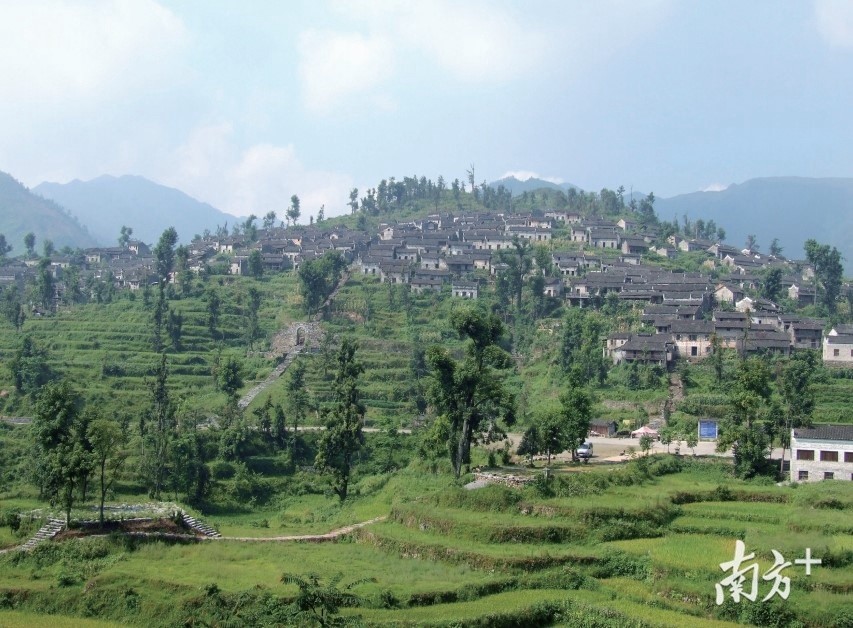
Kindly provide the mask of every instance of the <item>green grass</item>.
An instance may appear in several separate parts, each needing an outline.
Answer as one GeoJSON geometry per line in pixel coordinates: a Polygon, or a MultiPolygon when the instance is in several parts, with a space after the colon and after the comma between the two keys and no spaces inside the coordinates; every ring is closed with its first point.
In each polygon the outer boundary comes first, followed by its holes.
{"type": "Polygon", "coordinates": [[[708,535],[686,534],[671,534],[665,537],[658,538],[635,539],[609,542],[604,545],[636,555],[649,557],[653,564],[673,569],[689,571],[698,569],[712,571],[719,569],[719,563],[730,560],[734,553],[735,539],[723,539],[708,535]]]}
{"type": "Polygon", "coordinates": [[[45,615],[20,611],[0,610],[0,628],[107,628],[118,627],[125,624],[102,620],[58,615],[45,615]]]}

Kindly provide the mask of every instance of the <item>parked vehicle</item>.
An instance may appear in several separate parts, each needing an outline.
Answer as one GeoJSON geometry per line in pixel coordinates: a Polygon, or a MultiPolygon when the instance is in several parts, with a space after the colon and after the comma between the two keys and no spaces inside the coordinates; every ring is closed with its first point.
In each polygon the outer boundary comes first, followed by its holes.
{"type": "Polygon", "coordinates": [[[582,459],[588,459],[592,457],[593,453],[593,446],[591,442],[585,442],[577,448],[577,456],[582,459]]]}

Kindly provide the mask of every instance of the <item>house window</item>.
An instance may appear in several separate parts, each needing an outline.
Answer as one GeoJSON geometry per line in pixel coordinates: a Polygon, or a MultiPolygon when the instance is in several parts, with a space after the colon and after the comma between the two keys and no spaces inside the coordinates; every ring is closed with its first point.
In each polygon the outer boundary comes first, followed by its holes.
{"type": "Polygon", "coordinates": [[[797,452],[797,460],[814,460],[814,450],[810,450],[798,449],[797,452]]]}
{"type": "Polygon", "coordinates": [[[846,451],[844,457],[844,461],[845,463],[849,463],[853,462],[853,451],[846,451]]]}
{"type": "Polygon", "coordinates": [[[690,340],[688,341],[696,341],[697,339],[697,335],[693,334],[691,334],[688,339],[690,340]]]}
{"type": "Polygon", "coordinates": [[[820,461],[838,462],[838,451],[820,451],[820,461]]]}
{"type": "Polygon", "coordinates": [[[691,349],[691,356],[697,356],[698,354],[698,349],[696,346],[692,346],[691,349]]]}
{"type": "Polygon", "coordinates": [[[834,479],[834,473],[832,472],[824,472],[823,479],[826,480],[830,480],[834,479]]]}
{"type": "Polygon", "coordinates": [[[801,469],[798,473],[798,480],[808,480],[808,471],[802,470],[801,469]]]}
{"type": "Polygon", "coordinates": [[[833,356],[835,357],[839,357],[840,353],[840,350],[838,349],[834,349],[833,352],[833,356]]]}

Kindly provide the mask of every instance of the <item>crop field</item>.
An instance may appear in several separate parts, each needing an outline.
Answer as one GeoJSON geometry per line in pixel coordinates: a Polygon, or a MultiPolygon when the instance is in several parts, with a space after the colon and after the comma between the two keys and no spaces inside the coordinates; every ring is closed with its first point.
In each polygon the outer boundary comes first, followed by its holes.
{"type": "MultiPolygon", "coordinates": [[[[281,574],[316,574],[323,583],[342,573],[342,584],[363,581],[352,589],[362,601],[360,608],[342,609],[343,616],[358,615],[365,625],[688,626],[765,625],[850,626],[849,596],[853,591],[853,544],[850,533],[853,487],[843,481],[785,487],[733,479],[724,463],[661,455],[624,465],[558,475],[549,483],[537,482],[521,490],[495,486],[465,492],[444,475],[431,475],[416,466],[378,479],[364,478],[361,488],[344,507],[319,495],[292,496],[279,503],[239,515],[205,516],[228,535],[261,537],[304,532],[327,532],[335,527],[383,515],[388,519],[362,528],[329,543],[208,541],[185,544],[153,539],[92,538],[42,544],[33,553],[0,555],[0,625],[20,625],[41,613],[80,617],[93,616],[125,625],[173,625],[191,618],[213,626],[228,608],[232,618],[255,618],[259,625],[277,625],[276,615],[299,593],[295,586],[280,583],[281,574]],[[742,539],[763,574],[773,565],[773,549],[793,563],[808,549],[821,561],[808,576],[800,564],[784,570],[791,583],[789,599],[715,603],[715,584],[727,575],[718,566],[733,558],[736,540],[742,539]]],[[[772,584],[759,578],[762,597],[772,584]]]]}

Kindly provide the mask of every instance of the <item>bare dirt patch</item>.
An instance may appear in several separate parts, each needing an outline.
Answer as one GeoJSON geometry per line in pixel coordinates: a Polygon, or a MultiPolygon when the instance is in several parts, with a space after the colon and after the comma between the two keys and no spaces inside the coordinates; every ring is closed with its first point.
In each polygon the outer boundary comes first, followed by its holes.
{"type": "Polygon", "coordinates": [[[105,521],[103,528],[98,522],[85,522],[71,529],[63,530],[55,536],[55,540],[62,540],[114,533],[133,533],[181,535],[201,537],[202,535],[170,519],[148,519],[144,520],[105,521]]]}

